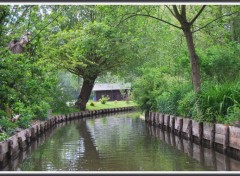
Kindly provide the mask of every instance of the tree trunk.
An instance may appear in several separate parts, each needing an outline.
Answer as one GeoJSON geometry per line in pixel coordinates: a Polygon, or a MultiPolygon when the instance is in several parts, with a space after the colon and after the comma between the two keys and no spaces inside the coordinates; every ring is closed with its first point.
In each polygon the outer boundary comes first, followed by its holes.
{"type": "Polygon", "coordinates": [[[83,84],[79,95],[78,98],[77,102],[74,104],[82,111],[86,110],[86,105],[88,101],[92,90],[94,85],[94,83],[96,79],[96,77],[92,77],[94,78],[83,78],[83,84]]]}
{"type": "Polygon", "coordinates": [[[199,93],[201,86],[201,79],[199,65],[199,60],[195,50],[195,46],[194,45],[192,33],[190,29],[190,27],[186,27],[188,28],[183,29],[183,31],[185,35],[188,48],[188,49],[190,56],[191,69],[192,77],[192,81],[194,88],[195,92],[199,93]]]}

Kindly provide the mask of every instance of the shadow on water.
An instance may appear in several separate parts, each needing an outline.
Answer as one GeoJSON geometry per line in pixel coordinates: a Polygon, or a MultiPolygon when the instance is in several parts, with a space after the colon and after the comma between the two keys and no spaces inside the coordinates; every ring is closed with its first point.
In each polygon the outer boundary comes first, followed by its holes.
{"type": "Polygon", "coordinates": [[[134,117],[129,113],[117,113],[106,116],[95,116],[90,118],[78,119],[61,123],[53,128],[49,129],[37,139],[33,141],[26,151],[19,153],[19,157],[11,161],[4,167],[0,169],[2,171],[19,171],[23,170],[32,171],[100,171],[167,171],[199,171],[203,170],[214,171],[240,171],[240,161],[234,159],[210,149],[203,147],[163,130],[158,127],[146,124],[143,120],[134,117]]]}

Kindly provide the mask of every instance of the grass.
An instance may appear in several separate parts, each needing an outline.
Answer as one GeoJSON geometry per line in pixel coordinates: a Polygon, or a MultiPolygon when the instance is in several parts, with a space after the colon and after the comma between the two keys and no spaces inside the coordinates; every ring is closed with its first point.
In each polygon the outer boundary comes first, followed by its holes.
{"type": "Polygon", "coordinates": [[[107,101],[106,104],[101,104],[101,102],[94,102],[94,106],[90,106],[90,102],[87,103],[86,109],[89,110],[97,110],[101,109],[114,108],[126,107],[131,106],[137,106],[137,104],[135,102],[131,101],[125,102],[127,101],[107,101]]]}
{"type": "MultiPolygon", "coordinates": [[[[116,108],[132,106],[137,106],[137,104],[135,102],[131,101],[107,101],[106,104],[102,104],[100,101],[98,102],[89,101],[86,106],[86,110],[95,110],[111,108],[116,108]],[[90,103],[93,102],[94,104],[94,106],[91,106],[90,103]]],[[[62,111],[63,110],[61,110],[54,112],[53,111],[53,115],[54,115],[69,113],[77,112],[81,111],[77,108],[73,107],[68,107],[67,111],[66,109],[62,111]]]]}

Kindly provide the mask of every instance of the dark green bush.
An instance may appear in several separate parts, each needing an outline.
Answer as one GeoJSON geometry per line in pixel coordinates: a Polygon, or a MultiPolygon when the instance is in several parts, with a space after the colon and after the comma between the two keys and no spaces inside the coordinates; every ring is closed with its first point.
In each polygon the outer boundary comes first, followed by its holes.
{"type": "Polygon", "coordinates": [[[95,103],[92,101],[90,101],[90,106],[95,106],[95,103]]]}

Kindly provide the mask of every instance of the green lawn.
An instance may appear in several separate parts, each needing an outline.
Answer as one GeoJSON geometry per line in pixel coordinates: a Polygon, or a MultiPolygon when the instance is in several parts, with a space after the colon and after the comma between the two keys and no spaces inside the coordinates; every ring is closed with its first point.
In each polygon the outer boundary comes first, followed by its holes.
{"type": "Polygon", "coordinates": [[[135,102],[131,101],[125,102],[127,101],[110,101],[106,102],[106,104],[101,104],[101,102],[94,102],[94,106],[90,106],[90,102],[87,103],[87,105],[86,109],[89,110],[97,110],[101,109],[114,108],[124,107],[133,106],[137,106],[137,104],[135,102]]]}
{"type": "MultiPolygon", "coordinates": [[[[125,102],[127,101],[107,101],[106,104],[101,104],[101,102],[94,102],[94,106],[90,106],[90,102],[91,102],[93,101],[89,101],[87,104],[86,110],[95,110],[111,108],[127,107],[130,106],[137,106],[137,104],[135,102],[131,101],[125,102]]],[[[57,111],[53,112],[53,116],[54,115],[69,113],[77,112],[81,111],[77,108],[73,107],[67,107],[69,108],[62,110],[64,109],[61,109],[57,111]]]]}

